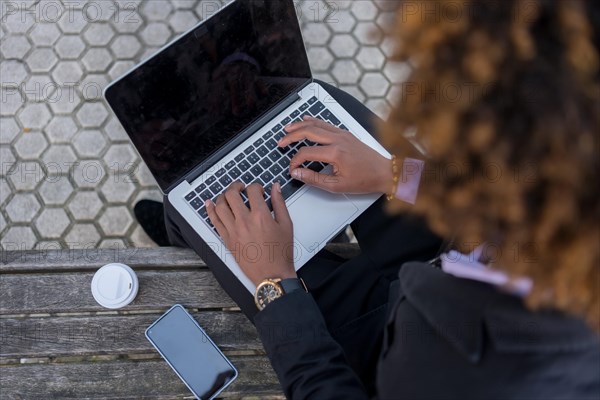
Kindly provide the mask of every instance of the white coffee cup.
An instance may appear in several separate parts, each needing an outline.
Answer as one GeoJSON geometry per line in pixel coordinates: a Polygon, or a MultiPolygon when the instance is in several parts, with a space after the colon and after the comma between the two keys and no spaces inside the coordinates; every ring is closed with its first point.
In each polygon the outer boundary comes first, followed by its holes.
{"type": "Polygon", "coordinates": [[[95,274],[91,283],[91,289],[93,297],[101,306],[111,309],[118,309],[126,306],[134,300],[138,292],[138,279],[135,273],[129,266],[119,263],[110,263],[100,268],[95,274]]]}

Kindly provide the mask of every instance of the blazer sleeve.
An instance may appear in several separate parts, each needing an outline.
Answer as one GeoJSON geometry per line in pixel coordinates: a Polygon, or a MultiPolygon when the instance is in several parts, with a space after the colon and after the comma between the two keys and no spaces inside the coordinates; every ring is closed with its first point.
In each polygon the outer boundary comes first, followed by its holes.
{"type": "Polygon", "coordinates": [[[255,316],[254,321],[260,337],[273,367],[278,377],[287,399],[333,399],[364,400],[368,398],[366,392],[359,379],[347,363],[341,346],[331,337],[319,308],[311,295],[302,291],[294,291],[273,302],[255,316]]]}

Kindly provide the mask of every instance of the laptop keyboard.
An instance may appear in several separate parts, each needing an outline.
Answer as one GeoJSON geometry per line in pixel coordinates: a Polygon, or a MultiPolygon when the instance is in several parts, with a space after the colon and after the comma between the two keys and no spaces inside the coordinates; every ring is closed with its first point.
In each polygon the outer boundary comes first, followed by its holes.
{"type": "MultiPolygon", "coordinates": [[[[298,142],[284,148],[278,148],[277,143],[285,134],[284,127],[289,123],[303,120],[304,116],[312,116],[330,123],[344,130],[348,130],[335,115],[329,110],[316,97],[312,97],[282,120],[256,141],[238,154],[229,162],[210,176],[206,178],[204,182],[186,195],[185,199],[200,217],[218,234],[214,226],[210,221],[204,204],[206,200],[216,200],[234,181],[239,180],[247,186],[253,183],[258,183],[264,187],[264,196],[268,207],[272,212],[271,195],[272,185],[276,182],[280,182],[283,198],[287,199],[303,187],[304,183],[293,179],[289,174],[290,159],[303,147],[317,145],[316,143],[306,140],[298,142]]],[[[320,162],[306,162],[301,166],[319,172],[327,165],[320,162]]],[[[249,207],[249,202],[244,190],[241,194],[245,205],[249,207]]]]}

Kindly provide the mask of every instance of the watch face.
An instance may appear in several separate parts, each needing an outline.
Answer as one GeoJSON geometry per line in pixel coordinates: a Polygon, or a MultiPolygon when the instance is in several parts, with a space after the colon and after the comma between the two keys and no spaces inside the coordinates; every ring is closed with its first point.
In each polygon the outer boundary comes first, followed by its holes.
{"type": "Polygon", "coordinates": [[[274,300],[281,297],[282,293],[281,289],[277,286],[271,283],[267,283],[259,287],[256,295],[256,299],[258,304],[261,309],[274,300]]]}

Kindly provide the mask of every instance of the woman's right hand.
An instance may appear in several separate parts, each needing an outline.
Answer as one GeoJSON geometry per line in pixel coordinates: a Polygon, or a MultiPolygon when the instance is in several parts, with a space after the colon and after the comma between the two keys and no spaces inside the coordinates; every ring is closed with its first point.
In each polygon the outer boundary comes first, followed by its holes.
{"type": "Polygon", "coordinates": [[[290,124],[285,128],[288,134],[279,141],[279,147],[285,147],[293,143],[307,139],[318,144],[317,146],[306,146],[301,148],[291,160],[290,167],[290,173],[292,177],[305,183],[335,193],[386,193],[390,191],[393,181],[391,161],[361,141],[355,136],[347,131],[338,128],[317,118],[305,117],[305,120],[290,124]],[[319,173],[300,166],[307,161],[319,161],[333,166],[332,174],[319,173]]]}

